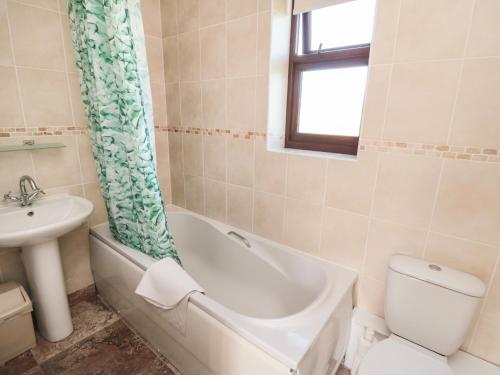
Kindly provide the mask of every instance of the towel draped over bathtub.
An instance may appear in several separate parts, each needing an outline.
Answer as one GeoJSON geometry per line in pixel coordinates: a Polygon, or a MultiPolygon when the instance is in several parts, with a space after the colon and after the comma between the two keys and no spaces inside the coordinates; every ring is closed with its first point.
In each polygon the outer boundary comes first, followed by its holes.
{"type": "Polygon", "coordinates": [[[171,258],[166,258],[152,264],[145,272],[135,291],[135,293],[143,297],[146,301],[160,309],[164,310],[161,314],[170,323],[183,333],[185,332],[185,324],[189,297],[194,293],[199,292],[204,293],[205,291],[176,261],[171,258]]]}

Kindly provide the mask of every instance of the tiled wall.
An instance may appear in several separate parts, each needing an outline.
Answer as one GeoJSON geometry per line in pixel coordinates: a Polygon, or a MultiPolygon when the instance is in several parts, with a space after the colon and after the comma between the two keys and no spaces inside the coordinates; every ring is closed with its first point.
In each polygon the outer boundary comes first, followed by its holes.
{"type": "MultiPolygon", "coordinates": [[[[32,176],[48,194],[66,192],[87,198],[95,204],[96,209],[88,224],[93,225],[106,221],[106,214],[98,185],[88,137],[85,133],[85,121],[79,88],[79,82],[74,62],[65,0],[23,0],[16,1],[0,0],[0,145],[20,144],[24,139],[35,139],[37,143],[52,142],[62,142],[67,146],[62,149],[0,153],[0,195],[10,190],[15,194],[19,193],[18,182],[23,173],[32,176]]],[[[158,129],[157,144],[161,184],[167,199],[170,195],[167,133],[161,130],[166,127],[166,112],[159,0],[143,0],[143,11],[156,125],[158,129]]],[[[61,238],[60,244],[68,294],[93,282],[89,264],[88,239],[88,226],[87,224],[61,238]]],[[[0,249],[0,280],[18,280],[27,285],[18,249],[0,249]]]]}
{"type": "Polygon", "coordinates": [[[162,0],[163,37],[173,202],[194,211],[357,270],[361,273],[356,297],[360,306],[382,316],[386,269],[390,255],[397,252],[427,259],[475,274],[488,285],[488,293],[465,347],[468,351],[500,365],[500,157],[500,24],[497,20],[500,4],[497,0],[379,0],[362,133],[361,150],[356,161],[270,152],[266,150],[267,87],[272,6],[270,0],[162,0]]]}

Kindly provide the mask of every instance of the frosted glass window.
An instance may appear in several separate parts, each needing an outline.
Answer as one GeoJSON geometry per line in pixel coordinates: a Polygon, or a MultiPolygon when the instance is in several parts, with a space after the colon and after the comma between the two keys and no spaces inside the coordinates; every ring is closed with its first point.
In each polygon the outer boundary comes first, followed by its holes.
{"type": "Polygon", "coordinates": [[[322,43],[321,49],[327,49],[366,44],[371,43],[374,15],[374,0],[356,0],[317,10],[311,11],[311,50],[317,50],[322,43]]]}
{"type": "Polygon", "coordinates": [[[318,70],[301,72],[301,84],[298,129],[298,133],[304,133],[347,136],[359,136],[367,72],[367,66],[359,66],[359,67],[318,70]]]}

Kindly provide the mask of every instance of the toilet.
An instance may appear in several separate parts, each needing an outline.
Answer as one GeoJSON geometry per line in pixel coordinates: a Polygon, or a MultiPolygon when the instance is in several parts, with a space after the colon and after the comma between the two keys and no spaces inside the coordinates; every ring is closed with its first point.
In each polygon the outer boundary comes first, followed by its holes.
{"type": "Polygon", "coordinates": [[[455,353],[464,342],[474,316],[485,293],[485,285],[480,279],[468,274],[403,255],[393,255],[390,261],[387,278],[385,305],[385,321],[392,335],[370,348],[360,365],[356,375],[452,375],[453,372],[448,365],[447,357],[455,353]]]}

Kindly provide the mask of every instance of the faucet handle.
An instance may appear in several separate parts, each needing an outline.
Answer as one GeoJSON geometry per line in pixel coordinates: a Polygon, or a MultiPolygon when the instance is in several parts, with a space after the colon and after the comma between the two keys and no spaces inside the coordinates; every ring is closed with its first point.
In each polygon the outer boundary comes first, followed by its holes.
{"type": "Polygon", "coordinates": [[[19,198],[15,196],[11,195],[11,191],[7,192],[9,193],[4,194],[3,199],[4,202],[9,201],[19,201],[19,198]]]}

